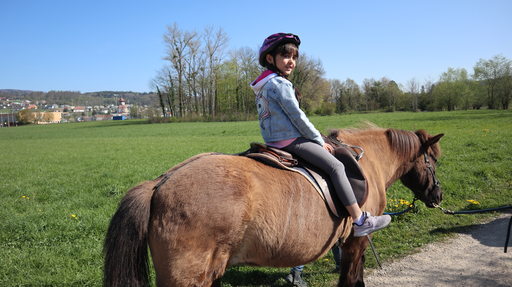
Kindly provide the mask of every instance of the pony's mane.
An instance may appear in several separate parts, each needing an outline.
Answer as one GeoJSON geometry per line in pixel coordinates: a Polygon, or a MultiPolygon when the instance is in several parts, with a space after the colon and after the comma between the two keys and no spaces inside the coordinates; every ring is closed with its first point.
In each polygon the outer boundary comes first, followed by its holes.
{"type": "MultiPolygon", "coordinates": [[[[421,146],[426,146],[424,145],[429,139],[429,134],[424,130],[419,130],[413,133],[409,131],[392,129],[388,129],[386,132],[392,146],[397,152],[400,155],[408,157],[415,157],[417,153],[421,146]]],[[[438,143],[428,146],[432,151],[435,157],[441,157],[441,151],[440,147],[438,143]]]]}
{"type": "MultiPolygon", "coordinates": [[[[390,128],[390,129],[386,130],[386,134],[389,140],[392,147],[397,153],[400,156],[404,157],[411,158],[415,157],[417,153],[421,146],[421,142],[417,134],[410,131],[403,130],[399,130],[390,128]]],[[[426,134],[423,130],[422,132],[426,134]]]]}
{"type": "MultiPolygon", "coordinates": [[[[429,134],[423,130],[419,130],[415,132],[394,129],[392,128],[385,130],[370,122],[363,122],[365,123],[359,124],[357,128],[352,127],[340,129],[331,129],[329,132],[330,137],[338,138],[339,137],[344,138],[344,135],[353,135],[367,132],[384,131],[388,139],[393,150],[395,150],[399,156],[410,158],[415,158],[423,143],[427,142],[429,138],[429,134]]],[[[440,157],[441,153],[439,145],[435,144],[430,147],[436,157],[440,157]]]]}
{"type": "Polygon", "coordinates": [[[357,127],[349,127],[341,129],[330,129],[328,132],[330,136],[336,137],[341,134],[342,135],[359,133],[367,131],[381,130],[383,129],[374,124],[368,121],[366,121],[357,125],[357,127]]]}

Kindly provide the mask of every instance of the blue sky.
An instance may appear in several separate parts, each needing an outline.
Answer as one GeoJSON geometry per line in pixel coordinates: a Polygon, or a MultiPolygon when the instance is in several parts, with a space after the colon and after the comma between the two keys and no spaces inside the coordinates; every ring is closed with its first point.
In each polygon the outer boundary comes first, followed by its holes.
{"type": "Polygon", "coordinates": [[[474,65],[482,58],[487,60],[498,54],[512,60],[512,0],[452,1],[324,1],[192,1],[107,1],[50,1],[0,0],[0,89],[16,89],[46,91],[52,90],[90,92],[106,90],[144,92],[151,91],[148,83],[165,64],[163,37],[167,25],[176,22],[181,29],[202,31],[206,26],[222,27],[230,38],[229,49],[245,47],[258,48],[265,37],[276,32],[291,32],[301,36],[301,51],[322,61],[328,79],[352,79],[361,85],[364,79],[387,77],[403,85],[413,78],[422,83],[429,79],[435,81],[449,68],[465,68],[471,75],[474,65]]]}

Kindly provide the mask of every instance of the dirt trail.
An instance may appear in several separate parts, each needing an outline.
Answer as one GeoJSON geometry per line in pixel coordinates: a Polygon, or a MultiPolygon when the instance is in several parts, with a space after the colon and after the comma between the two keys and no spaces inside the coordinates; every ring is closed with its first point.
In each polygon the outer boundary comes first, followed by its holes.
{"type": "MultiPolygon", "coordinates": [[[[430,244],[419,253],[407,257],[397,262],[387,264],[383,264],[383,268],[375,271],[365,279],[366,286],[370,287],[411,286],[477,286],[508,287],[512,286],[512,242],[509,242],[507,253],[504,253],[506,234],[511,213],[504,213],[491,221],[483,224],[472,227],[466,231],[459,233],[457,237],[446,242],[430,244]]],[[[368,250],[368,256],[373,256],[372,252],[368,250]]]]}

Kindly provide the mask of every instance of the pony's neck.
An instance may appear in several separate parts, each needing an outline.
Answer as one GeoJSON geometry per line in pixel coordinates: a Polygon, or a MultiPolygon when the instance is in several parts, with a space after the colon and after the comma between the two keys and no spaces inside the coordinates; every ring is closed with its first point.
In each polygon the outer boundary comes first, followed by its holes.
{"type": "Polygon", "coordinates": [[[368,176],[375,177],[379,177],[379,182],[385,184],[386,190],[396,181],[411,169],[417,150],[419,150],[420,142],[418,138],[413,132],[393,129],[383,129],[375,127],[371,127],[363,130],[339,130],[338,139],[343,139],[347,144],[359,146],[363,148],[364,152],[363,158],[360,163],[368,176]]]}

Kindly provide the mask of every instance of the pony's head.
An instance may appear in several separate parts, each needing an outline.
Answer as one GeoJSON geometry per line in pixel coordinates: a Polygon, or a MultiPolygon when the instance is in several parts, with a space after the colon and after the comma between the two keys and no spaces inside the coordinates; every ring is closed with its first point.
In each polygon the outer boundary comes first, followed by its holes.
{"type": "Polygon", "coordinates": [[[439,181],[436,174],[436,164],[437,160],[441,155],[441,151],[438,142],[444,134],[439,134],[433,137],[423,130],[420,130],[415,133],[390,129],[387,132],[393,146],[399,150],[404,157],[408,158],[409,164],[403,167],[406,172],[399,178],[403,184],[414,192],[416,198],[424,202],[426,206],[431,208],[439,205],[443,197],[443,192],[439,185],[439,181]]]}
{"type": "Polygon", "coordinates": [[[410,171],[400,178],[401,182],[407,187],[412,190],[417,198],[425,203],[427,207],[431,208],[441,203],[443,196],[443,192],[436,174],[436,166],[437,160],[441,155],[441,151],[438,142],[444,134],[439,134],[435,136],[430,135],[421,129],[415,133],[420,140],[421,146],[417,154],[418,155],[410,171]]]}

